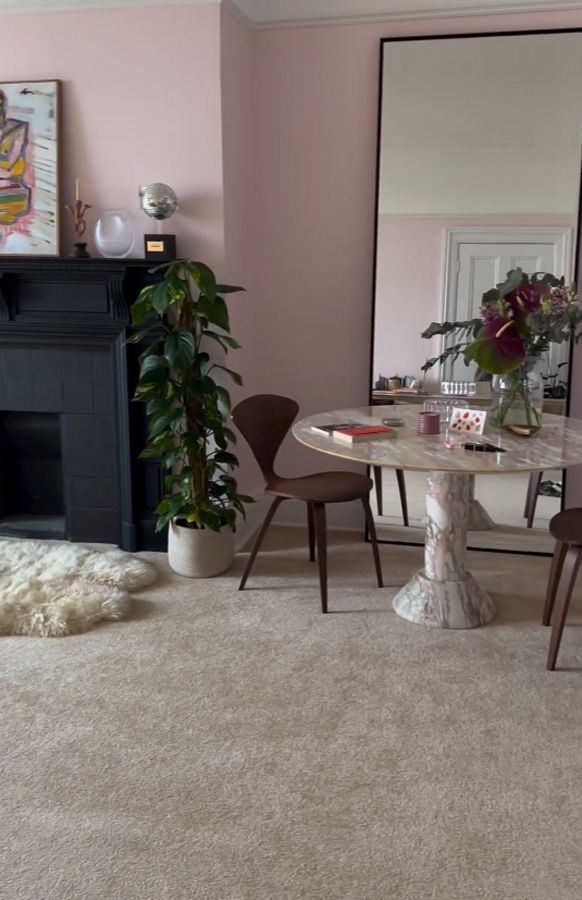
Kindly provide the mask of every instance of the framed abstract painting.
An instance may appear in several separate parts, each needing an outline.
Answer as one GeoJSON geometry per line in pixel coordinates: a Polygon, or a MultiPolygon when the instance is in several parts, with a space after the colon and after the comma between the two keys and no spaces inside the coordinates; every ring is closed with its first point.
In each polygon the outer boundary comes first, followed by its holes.
{"type": "Polygon", "coordinates": [[[59,256],[59,110],[60,81],[0,82],[0,255],[59,256]]]}

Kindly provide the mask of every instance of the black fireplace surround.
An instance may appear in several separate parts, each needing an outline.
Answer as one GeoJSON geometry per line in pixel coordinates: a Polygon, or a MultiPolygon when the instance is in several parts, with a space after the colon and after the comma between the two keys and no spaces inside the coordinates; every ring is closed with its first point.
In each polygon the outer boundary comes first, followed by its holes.
{"type": "Polygon", "coordinates": [[[138,460],[147,435],[143,405],[131,400],[137,377],[137,349],[126,343],[130,330],[130,306],[143,286],[153,280],[146,262],[135,260],[20,259],[0,256],[0,534],[114,543],[128,550],[161,548],[164,538],[154,534],[154,511],[161,494],[160,471],[155,461],[138,460]]]}

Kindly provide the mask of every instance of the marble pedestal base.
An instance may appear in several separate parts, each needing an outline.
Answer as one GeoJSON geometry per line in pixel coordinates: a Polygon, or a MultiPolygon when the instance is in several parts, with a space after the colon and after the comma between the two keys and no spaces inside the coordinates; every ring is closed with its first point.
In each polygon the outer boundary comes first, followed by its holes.
{"type": "Polygon", "coordinates": [[[400,616],[412,622],[456,629],[471,628],[486,624],[495,616],[495,605],[488,595],[465,569],[466,540],[471,494],[471,476],[436,472],[427,477],[426,514],[425,566],[394,598],[393,607],[400,616]]]}

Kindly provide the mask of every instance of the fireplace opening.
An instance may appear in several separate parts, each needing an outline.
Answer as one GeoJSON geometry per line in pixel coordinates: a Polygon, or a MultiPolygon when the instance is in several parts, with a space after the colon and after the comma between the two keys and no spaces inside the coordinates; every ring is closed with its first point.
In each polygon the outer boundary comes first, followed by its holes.
{"type": "Polygon", "coordinates": [[[60,418],[58,414],[19,412],[2,412],[0,416],[0,534],[19,537],[66,538],[66,523],[63,480],[60,418]]]}

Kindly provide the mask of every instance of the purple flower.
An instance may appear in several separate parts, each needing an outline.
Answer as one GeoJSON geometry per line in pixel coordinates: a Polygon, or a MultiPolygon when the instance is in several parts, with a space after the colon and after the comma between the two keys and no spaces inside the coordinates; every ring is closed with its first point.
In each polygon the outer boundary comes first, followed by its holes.
{"type": "Polygon", "coordinates": [[[550,301],[551,311],[556,313],[561,312],[569,307],[571,301],[570,298],[570,294],[567,288],[563,286],[561,286],[554,289],[551,293],[550,301]]]}
{"type": "Polygon", "coordinates": [[[540,308],[544,299],[550,296],[550,287],[546,284],[542,282],[535,283],[521,286],[505,296],[505,300],[509,306],[515,319],[522,319],[529,313],[537,312],[540,308]]]}
{"type": "Polygon", "coordinates": [[[486,325],[491,322],[499,320],[500,316],[499,310],[496,306],[492,305],[485,305],[481,307],[480,314],[481,319],[484,325],[486,325]]]}

